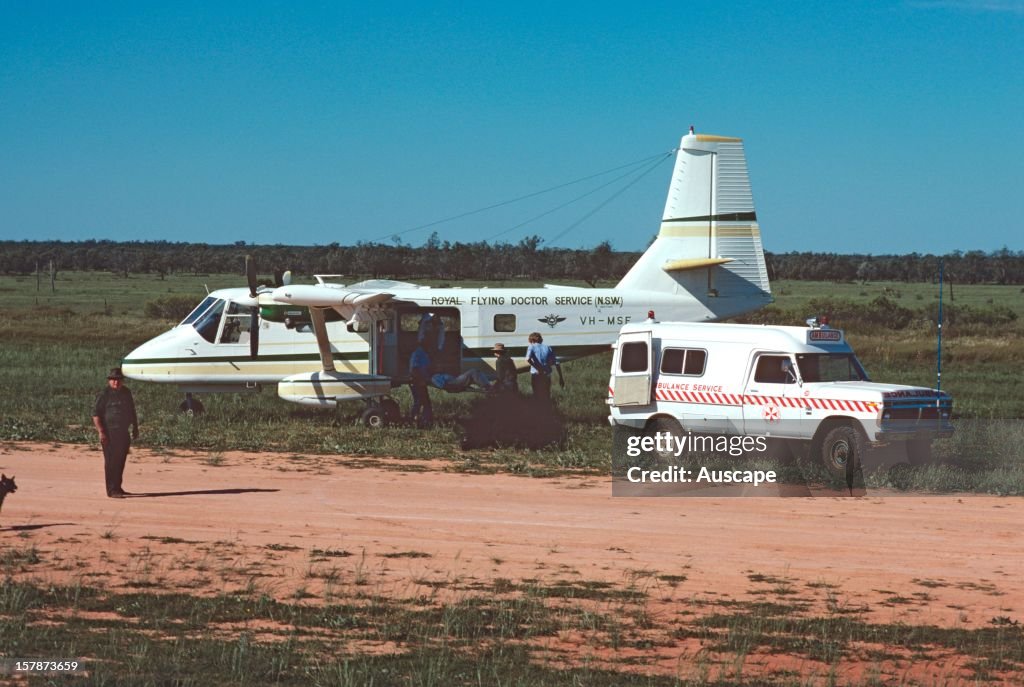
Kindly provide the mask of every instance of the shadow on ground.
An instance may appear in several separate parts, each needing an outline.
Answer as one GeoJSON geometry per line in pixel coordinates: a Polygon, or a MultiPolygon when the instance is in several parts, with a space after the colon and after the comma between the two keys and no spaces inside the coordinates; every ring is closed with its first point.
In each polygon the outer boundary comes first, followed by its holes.
{"type": "Polygon", "coordinates": [[[156,492],[134,493],[126,494],[125,498],[150,498],[179,496],[202,495],[222,495],[235,494],[276,492],[281,491],[277,489],[251,488],[231,488],[229,489],[199,490],[170,492],[156,492]]]}
{"type": "Polygon", "coordinates": [[[463,430],[461,445],[463,449],[485,448],[502,446],[538,449],[554,445],[561,446],[565,441],[565,421],[556,406],[525,396],[510,393],[487,395],[474,404],[469,416],[458,420],[463,430]]]}

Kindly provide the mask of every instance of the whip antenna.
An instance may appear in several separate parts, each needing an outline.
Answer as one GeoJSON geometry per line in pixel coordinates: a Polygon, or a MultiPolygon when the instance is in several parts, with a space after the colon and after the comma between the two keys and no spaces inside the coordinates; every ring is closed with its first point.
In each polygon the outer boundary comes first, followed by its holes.
{"type": "MultiPolygon", "coordinates": [[[[944,258],[940,258],[939,263],[939,297],[937,331],[937,391],[941,392],[941,364],[942,342],[943,310],[943,288],[944,266],[944,258]]],[[[938,406],[940,401],[941,393],[936,395],[936,405],[938,406]]]]}

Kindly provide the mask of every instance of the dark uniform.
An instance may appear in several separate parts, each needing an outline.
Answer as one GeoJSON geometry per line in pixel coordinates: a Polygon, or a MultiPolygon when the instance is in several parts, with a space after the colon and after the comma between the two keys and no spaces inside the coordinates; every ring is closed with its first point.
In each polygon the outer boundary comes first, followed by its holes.
{"type": "Polygon", "coordinates": [[[500,391],[514,393],[518,393],[517,369],[513,360],[505,351],[504,347],[499,343],[494,350],[497,355],[496,363],[497,383],[495,388],[500,391]]]}
{"type": "Polygon", "coordinates": [[[410,385],[413,401],[410,418],[419,428],[429,428],[432,423],[432,404],[428,389],[432,368],[431,360],[422,343],[412,354],[410,360],[410,385]]]}
{"type": "Polygon", "coordinates": [[[138,437],[138,422],[135,406],[131,392],[125,386],[118,389],[107,387],[96,398],[92,417],[99,419],[107,438],[107,442],[103,446],[106,488],[108,497],[123,494],[122,479],[132,435],[138,437]]]}

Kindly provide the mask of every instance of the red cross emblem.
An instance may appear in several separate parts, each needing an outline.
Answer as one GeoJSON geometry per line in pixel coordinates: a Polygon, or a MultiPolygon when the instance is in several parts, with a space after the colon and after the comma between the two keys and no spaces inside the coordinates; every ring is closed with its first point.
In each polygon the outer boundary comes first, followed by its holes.
{"type": "Polygon", "coordinates": [[[762,414],[764,419],[768,422],[778,422],[780,418],[780,414],[778,406],[774,405],[769,405],[764,407],[762,414]]]}

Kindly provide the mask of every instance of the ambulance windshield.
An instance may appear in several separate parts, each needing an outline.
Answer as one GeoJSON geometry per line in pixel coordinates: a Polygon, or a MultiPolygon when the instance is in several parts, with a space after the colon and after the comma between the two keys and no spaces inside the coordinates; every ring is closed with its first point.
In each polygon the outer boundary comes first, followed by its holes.
{"type": "Polygon", "coordinates": [[[866,373],[856,357],[850,353],[833,353],[829,354],[796,354],[797,362],[801,377],[804,383],[821,382],[869,381],[866,373]]]}

